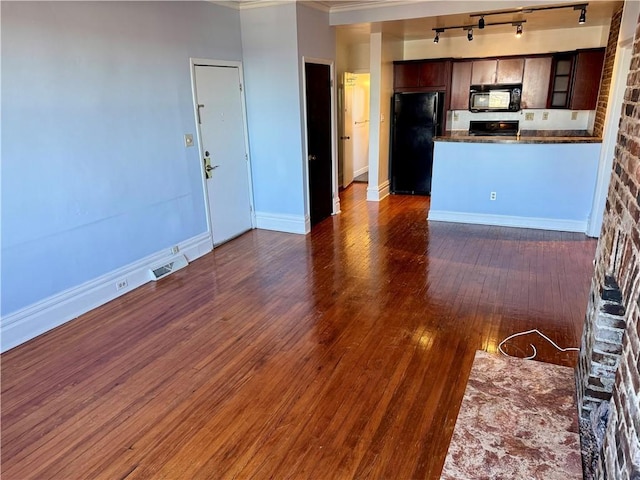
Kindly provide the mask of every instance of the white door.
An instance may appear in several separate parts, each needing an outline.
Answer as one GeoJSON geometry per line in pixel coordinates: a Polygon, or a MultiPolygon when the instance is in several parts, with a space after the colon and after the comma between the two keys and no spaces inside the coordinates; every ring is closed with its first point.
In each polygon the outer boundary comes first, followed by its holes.
{"type": "Polygon", "coordinates": [[[354,176],[352,133],[353,128],[352,109],[352,102],[355,80],[354,74],[345,71],[342,78],[343,90],[343,99],[342,104],[343,110],[342,114],[343,118],[342,125],[343,129],[341,137],[343,159],[342,157],[343,177],[342,185],[344,189],[353,182],[354,176]]]}
{"type": "Polygon", "coordinates": [[[368,172],[369,150],[369,106],[370,88],[369,84],[370,74],[356,74],[354,84],[352,88],[352,115],[353,127],[351,132],[352,146],[353,153],[352,157],[354,177],[357,177],[368,172]]]}
{"type": "Polygon", "coordinates": [[[203,66],[195,65],[196,98],[203,155],[203,166],[205,170],[210,221],[214,246],[240,235],[252,228],[251,193],[248,157],[246,148],[240,73],[238,67],[203,66]]]}

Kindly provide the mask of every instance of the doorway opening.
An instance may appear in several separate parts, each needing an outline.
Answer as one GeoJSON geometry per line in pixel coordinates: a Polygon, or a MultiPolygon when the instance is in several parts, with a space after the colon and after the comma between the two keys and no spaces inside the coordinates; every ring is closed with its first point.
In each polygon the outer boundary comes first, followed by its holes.
{"type": "Polygon", "coordinates": [[[370,92],[370,73],[359,73],[345,72],[342,77],[341,108],[341,123],[342,129],[341,138],[341,153],[342,177],[341,186],[345,188],[354,182],[368,183],[369,159],[369,124],[370,92]]]}

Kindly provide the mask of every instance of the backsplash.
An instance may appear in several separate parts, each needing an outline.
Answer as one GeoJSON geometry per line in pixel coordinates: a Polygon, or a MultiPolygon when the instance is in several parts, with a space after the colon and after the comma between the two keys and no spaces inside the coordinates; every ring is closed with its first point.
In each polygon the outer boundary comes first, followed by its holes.
{"type": "Polygon", "coordinates": [[[478,112],[476,113],[465,110],[447,111],[447,130],[468,130],[470,120],[518,120],[520,129],[523,130],[579,130],[592,131],[595,117],[595,111],[591,110],[531,109],[526,109],[519,112],[478,112]],[[530,121],[527,114],[531,114],[533,118],[530,121]],[[548,114],[547,119],[543,119],[546,112],[548,114]],[[572,119],[574,113],[576,118],[572,119]]]}

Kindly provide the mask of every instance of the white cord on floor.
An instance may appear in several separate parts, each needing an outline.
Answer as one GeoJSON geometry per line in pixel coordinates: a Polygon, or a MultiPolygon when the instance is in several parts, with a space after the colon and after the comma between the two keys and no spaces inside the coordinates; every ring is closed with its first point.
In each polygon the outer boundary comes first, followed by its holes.
{"type": "MultiPolygon", "coordinates": [[[[504,352],[502,348],[503,344],[509,340],[515,337],[524,335],[532,333],[537,333],[552,344],[555,348],[562,352],[569,351],[579,351],[579,348],[571,347],[566,348],[562,348],[553,341],[548,337],[535,328],[531,330],[525,331],[513,334],[504,339],[498,346],[499,351],[505,356],[511,356],[504,352]]],[[[533,355],[523,358],[526,359],[532,359],[536,357],[537,351],[534,345],[530,344],[533,350],[533,355]]]]}

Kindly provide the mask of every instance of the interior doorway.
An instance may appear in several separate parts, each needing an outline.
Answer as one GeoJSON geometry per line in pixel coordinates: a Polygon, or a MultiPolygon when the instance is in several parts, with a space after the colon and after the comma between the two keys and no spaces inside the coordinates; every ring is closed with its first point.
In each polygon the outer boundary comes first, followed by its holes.
{"type": "Polygon", "coordinates": [[[308,171],[310,214],[310,222],[311,226],[330,216],[333,212],[333,171],[332,138],[332,119],[331,68],[329,64],[311,63],[305,62],[305,87],[308,171]]]}
{"type": "Polygon", "coordinates": [[[360,73],[344,72],[342,80],[342,126],[343,130],[341,135],[342,153],[342,187],[345,188],[355,181],[368,183],[369,158],[369,125],[370,73],[360,73]]]}

